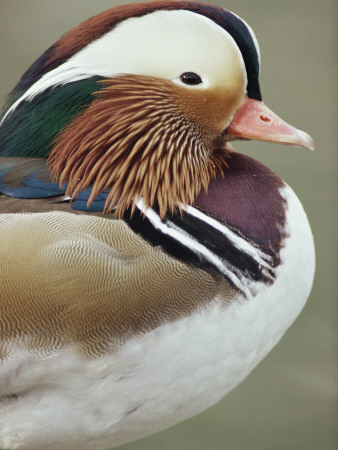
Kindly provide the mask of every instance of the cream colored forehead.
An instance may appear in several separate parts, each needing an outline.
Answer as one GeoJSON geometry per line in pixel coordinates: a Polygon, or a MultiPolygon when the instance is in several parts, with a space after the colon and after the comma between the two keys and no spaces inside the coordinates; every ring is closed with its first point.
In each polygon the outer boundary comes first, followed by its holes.
{"type": "Polygon", "coordinates": [[[204,83],[193,86],[183,85],[188,89],[203,89],[215,86],[229,86],[242,84],[244,93],[246,85],[246,73],[243,58],[233,38],[223,29],[207,18],[190,11],[178,10],[176,11],[159,11],[137,18],[126,19],[102,37],[89,44],[62,64],[44,75],[25,92],[8,110],[3,120],[25,99],[31,99],[48,88],[58,85],[81,80],[93,76],[112,77],[118,74],[129,74],[146,75],[165,78],[181,85],[180,75],[185,72],[194,72],[200,76],[204,83]]]}
{"type": "Polygon", "coordinates": [[[189,11],[159,11],[137,18],[127,19],[101,38],[88,46],[76,56],[77,62],[85,64],[85,59],[100,75],[109,76],[115,73],[131,73],[161,77],[179,82],[179,76],[185,72],[196,72],[202,79],[204,88],[214,84],[221,84],[239,74],[245,73],[244,63],[240,52],[233,38],[224,30],[208,18],[189,11]]]}

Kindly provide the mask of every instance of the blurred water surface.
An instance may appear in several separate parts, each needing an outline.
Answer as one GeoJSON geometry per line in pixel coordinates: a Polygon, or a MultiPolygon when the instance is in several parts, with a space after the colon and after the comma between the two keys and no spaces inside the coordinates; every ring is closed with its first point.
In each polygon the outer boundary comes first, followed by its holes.
{"type": "MultiPolygon", "coordinates": [[[[316,144],[316,152],[253,142],[237,144],[236,148],[258,159],[272,169],[291,185],[301,200],[308,214],[315,238],[317,258],[317,272],[312,294],[302,314],[275,349],[244,382],[218,404],[196,417],[161,433],[121,447],[125,450],[290,450],[333,450],[338,448],[336,439],[337,417],[337,364],[336,353],[337,286],[336,282],[337,226],[336,180],[337,168],[337,101],[337,68],[336,41],[337,4],[329,0],[285,0],[281,2],[269,0],[229,0],[216,3],[241,16],[252,26],[260,43],[262,62],[261,86],[265,103],[287,121],[312,135],[316,144]]],[[[104,0],[0,0],[0,103],[4,103],[5,97],[28,66],[62,34],[88,17],[123,2],[104,0]]]]}

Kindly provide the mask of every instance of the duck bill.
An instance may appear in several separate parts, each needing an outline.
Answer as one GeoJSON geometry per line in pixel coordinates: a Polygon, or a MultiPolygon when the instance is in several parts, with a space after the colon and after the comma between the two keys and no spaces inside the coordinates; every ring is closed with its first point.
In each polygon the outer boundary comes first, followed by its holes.
{"type": "Polygon", "coordinates": [[[239,108],[227,130],[227,135],[230,140],[241,139],[258,140],[307,148],[314,151],[314,142],[310,135],[293,127],[284,121],[260,101],[246,97],[243,105],[239,108]]]}

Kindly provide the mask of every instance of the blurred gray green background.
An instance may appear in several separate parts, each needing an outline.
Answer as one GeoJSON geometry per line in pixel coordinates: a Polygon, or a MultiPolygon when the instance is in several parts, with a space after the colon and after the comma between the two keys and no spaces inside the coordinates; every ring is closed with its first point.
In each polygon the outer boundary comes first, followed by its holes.
{"type": "MultiPolygon", "coordinates": [[[[261,86],[265,103],[285,120],[312,135],[316,144],[316,152],[268,144],[252,142],[237,144],[236,148],[256,158],[271,168],[290,184],[300,198],[308,214],[315,238],[317,257],[317,271],[312,294],[302,314],[275,349],[244,382],[218,404],[202,414],[161,433],[121,447],[125,450],[290,450],[333,450],[338,448],[336,437],[337,421],[337,347],[336,343],[337,317],[337,270],[335,266],[337,246],[336,232],[337,228],[336,178],[337,170],[337,54],[336,50],[337,4],[334,0],[230,0],[214,2],[236,13],[246,20],[254,30],[260,44],[262,60],[261,86]]],[[[0,103],[4,103],[6,96],[29,65],[62,34],[85,19],[119,3],[114,0],[0,0],[0,103]]]]}

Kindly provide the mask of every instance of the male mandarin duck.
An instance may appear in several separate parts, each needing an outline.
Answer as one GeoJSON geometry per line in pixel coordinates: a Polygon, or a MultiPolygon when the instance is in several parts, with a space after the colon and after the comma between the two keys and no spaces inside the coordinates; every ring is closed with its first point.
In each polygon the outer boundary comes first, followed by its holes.
{"type": "Polygon", "coordinates": [[[254,159],[236,152],[229,142],[238,139],[252,139],[313,148],[311,137],[284,122],[263,104],[259,84],[260,53],[257,41],[250,26],[234,14],[219,7],[197,2],[166,1],[131,4],[110,9],[78,25],[47,50],[25,73],[11,95],[0,125],[0,281],[1,370],[0,375],[0,446],[4,448],[98,449],[116,446],[170,426],[196,414],[215,403],[242,380],[275,345],[300,312],[310,292],[314,271],[314,246],[308,221],[298,198],[282,179],[254,159]]]}

